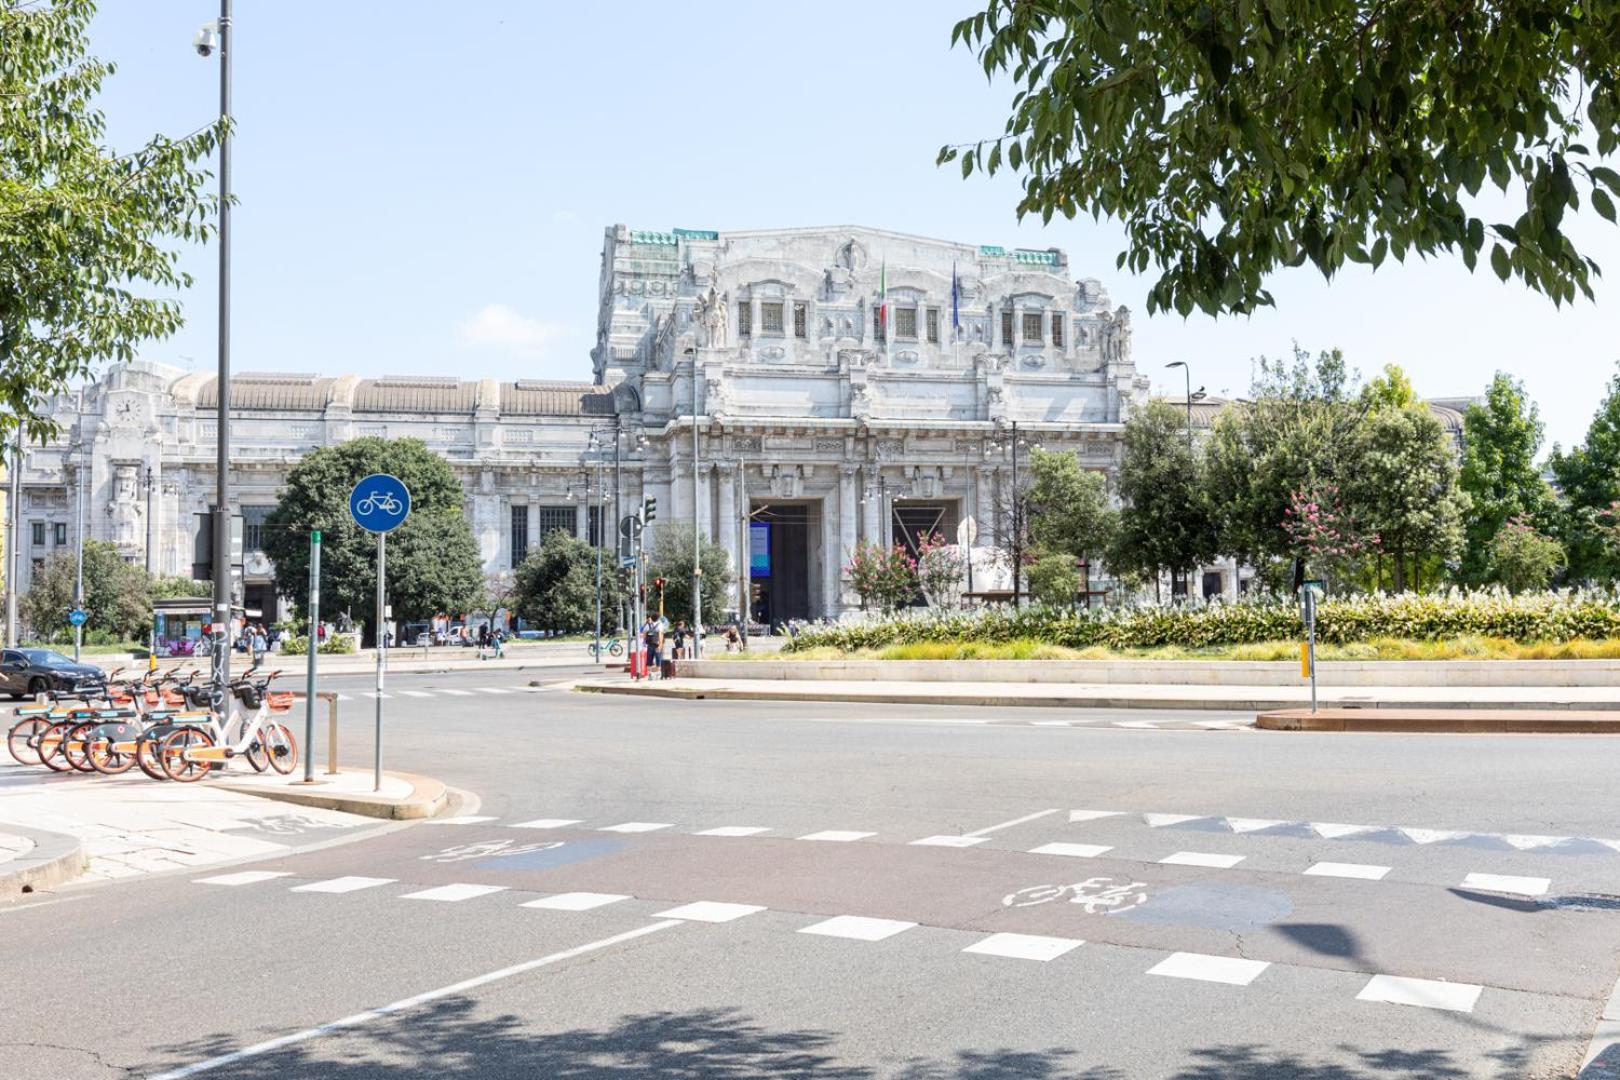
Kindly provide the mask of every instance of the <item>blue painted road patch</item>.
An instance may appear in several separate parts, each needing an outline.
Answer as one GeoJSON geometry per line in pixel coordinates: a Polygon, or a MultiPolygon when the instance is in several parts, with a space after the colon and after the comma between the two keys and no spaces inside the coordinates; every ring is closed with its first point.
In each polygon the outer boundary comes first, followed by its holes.
{"type": "Polygon", "coordinates": [[[543,870],[582,862],[617,852],[629,846],[622,841],[610,840],[590,840],[592,841],[566,842],[550,850],[522,852],[506,856],[499,856],[473,864],[476,869],[515,871],[543,870]]]}

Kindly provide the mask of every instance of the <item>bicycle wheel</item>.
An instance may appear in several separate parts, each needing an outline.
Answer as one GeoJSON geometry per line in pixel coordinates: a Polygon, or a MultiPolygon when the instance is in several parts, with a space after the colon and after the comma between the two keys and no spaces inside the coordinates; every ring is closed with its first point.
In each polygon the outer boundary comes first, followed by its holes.
{"type": "Polygon", "coordinates": [[[191,761],[186,758],[186,752],[212,747],[214,743],[212,736],[201,728],[185,726],[173,731],[163,739],[158,748],[157,757],[164,774],[173,781],[187,783],[197,781],[209,774],[211,764],[206,761],[191,761]]]}
{"type": "Polygon", "coordinates": [[[87,751],[90,734],[97,725],[92,721],[86,721],[74,725],[70,728],[67,736],[62,745],[62,756],[73,769],[86,773],[94,773],[94,769],[89,762],[87,751]]]}
{"type": "Polygon", "coordinates": [[[609,651],[612,656],[621,656],[624,650],[621,644],[617,642],[612,642],[609,647],[609,651]]]}
{"type": "Polygon", "coordinates": [[[174,729],[170,726],[160,726],[144,732],[136,738],[135,762],[146,775],[155,780],[164,781],[169,779],[162,769],[157,756],[157,751],[163,737],[174,729]]]}
{"type": "Polygon", "coordinates": [[[50,722],[40,717],[28,717],[14,723],[8,731],[7,740],[7,747],[13,758],[23,765],[40,765],[39,739],[50,722]]]}
{"type": "Polygon", "coordinates": [[[249,765],[255,772],[260,773],[265,771],[269,762],[269,756],[266,748],[267,730],[262,728],[249,744],[248,748],[244,751],[243,756],[249,765]]]}
{"type": "Polygon", "coordinates": [[[297,743],[289,728],[285,724],[273,723],[268,725],[260,736],[266,751],[269,765],[279,774],[290,775],[298,765],[297,743]]]}
{"type": "Polygon", "coordinates": [[[39,752],[41,763],[56,772],[69,772],[72,767],[63,756],[62,750],[68,731],[74,726],[74,722],[66,721],[57,721],[49,725],[41,734],[39,742],[39,752]]]}
{"type": "Polygon", "coordinates": [[[86,754],[88,761],[95,771],[104,775],[118,775],[126,772],[135,765],[135,753],[113,749],[118,742],[128,742],[134,739],[136,733],[127,726],[121,724],[114,728],[101,727],[95,730],[89,736],[86,754]]]}

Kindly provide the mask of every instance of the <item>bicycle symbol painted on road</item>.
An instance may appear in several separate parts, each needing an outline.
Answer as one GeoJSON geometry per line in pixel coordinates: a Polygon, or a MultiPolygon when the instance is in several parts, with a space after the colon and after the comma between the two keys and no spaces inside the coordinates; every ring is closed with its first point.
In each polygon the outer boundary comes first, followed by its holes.
{"type": "Polygon", "coordinates": [[[1009,894],[1002,900],[1005,907],[1028,907],[1063,899],[1080,906],[1089,914],[1118,914],[1141,905],[1148,900],[1145,883],[1137,881],[1126,881],[1103,877],[1096,877],[1066,885],[1041,885],[1028,887],[1009,894]]]}
{"type": "Polygon", "coordinates": [[[444,864],[486,858],[494,856],[505,857],[556,849],[563,846],[563,841],[548,842],[514,846],[515,841],[507,839],[477,842],[453,846],[432,854],[420,856],[420,860],[444,864]]]}
{"type": "Polygon", "coordinates": [[[402,508],[402,502],[390,493],[378,491],[373,491],[357,503],[356,510],[361,517],[369,517],[374,513],[379,512],[388,516],[393,516],[398,514],[402,508]]]}

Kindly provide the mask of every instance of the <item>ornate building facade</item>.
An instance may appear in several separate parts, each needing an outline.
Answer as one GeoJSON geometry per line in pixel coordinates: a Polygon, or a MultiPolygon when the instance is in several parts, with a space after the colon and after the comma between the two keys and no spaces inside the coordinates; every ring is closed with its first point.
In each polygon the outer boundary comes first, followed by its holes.
{"type": "MultiPolygon", "coordinates": [[[[1149,389],[1131,359],[1129,311],[1113,307],[1097,278],[1073,279],[1066,253],[953,243],[858,227],[722,232],[695,230],[646,232],[615,225],[606,230],[591,382],[246,373],[232,378],[232,483],[243,533],[241,566],[247,606],[275,610],[275,574],[262,552],[264,520],[290,467],[309,449],[367,435],[420,438],[450,461],[467,490],[469,516],[488,571],[509,569],[552,528],[611,544],[612,523],[648,496],[658,499],[658,528],[698,528],[730,553],[742,582],[734,598],[763,621],[837,616],[857,606],[843,568],[858,542],[915,543],[918,532],[971,537],[976,591],[1008,588],[1005,560],[992,557],[1013,489],[1014,445],[1072,452],[1090,469],[1114,468],[1124,420],[1149,389]]],[[[215,388],[213,376],[139,362],[113,368],[78,396],[54,402],[63,436],[27,455],[21,516],[24,570],[77,539],[76,503],[83,490],[86,537],[114,542],[127,557],[163,574],[211,575],[205,527],[214,488],[215,388]]]]}

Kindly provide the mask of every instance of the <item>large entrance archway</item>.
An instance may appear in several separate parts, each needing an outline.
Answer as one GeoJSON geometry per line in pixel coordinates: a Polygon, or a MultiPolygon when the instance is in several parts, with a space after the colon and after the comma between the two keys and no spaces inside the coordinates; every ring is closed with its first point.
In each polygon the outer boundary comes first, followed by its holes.
{"type": "Polygon", "coordinates": [[[818,616],[822,594],[822,509],[821,500],[751,500],[748,551],[751,619],[772,627],[792,619],[807,620],[818,616]]]}

